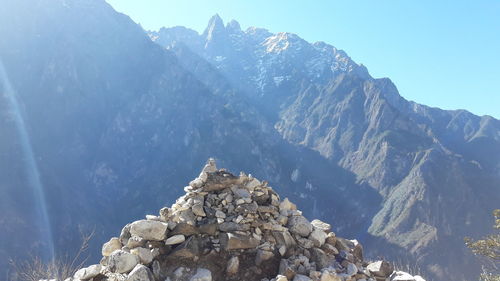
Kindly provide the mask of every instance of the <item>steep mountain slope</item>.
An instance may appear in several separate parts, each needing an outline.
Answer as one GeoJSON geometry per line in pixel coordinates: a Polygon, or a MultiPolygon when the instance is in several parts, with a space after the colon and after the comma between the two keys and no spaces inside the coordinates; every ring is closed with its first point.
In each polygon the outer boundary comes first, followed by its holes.
{"type": "Polygon", "coordinates": [[[367,239],[376,245],[382,240],[406,249],[413,258],[417,258],[421,266],[438,280],[445,280],[452,276],[455,281],[474,278],[473,260],[463,245],[463,237],[487,231],[490,225],[484,218],[500,201],[500,122],[488,116],[479,117],[462,110],[446,111],[428,107],[404,100],[389,79],[373,79],[364,66],[356,64],[342,51],[322,42],[311,44],[290,33],[273,33],[254,27],[243,32],[235,20],[225,26],[219,16],[214,16],[202,35],[183,27],[165,28],[149,34],[153,41],[177,53],[180,61],[200,77],[181,50],[188,48],[211,63],[254,105],[288,142],[317,150],[322,156],[355,174],[357,183],[368,184],[384,198],[378,212],[370,221],[369,233],[381,239],[367,239]]]}
{"type": "Polygon", "coordinates": [[[177,56],[153,43],[139,26],[101,0],[43,0],[37,1],[19,0],[0,10],[0,61],[4,70],[0,82],[1,135],[0,146],[0,229],[0,276],[5,276],[8,258],[24,257],[30,254],[50,256],[52,247],[62,254],[77,246],[79,231],[96,230],[93,252],[96,259],[96,247],[125,223],[173,202],[183,192],[176,188],[189,180],[206,158],[214,155],[225,167],[242,169],[270,181],[281,193],[302,205],[306,215],[325,214],[335,217],[335,224],[354,237],[367,232],[368,218],[372,217],[382,198],[365,183],[357,183],[353,174],[308,148],[289,143],[278,134],[271,123],[221,75],[205,61],[185,50],[192,66],[197,64],[199,72],[185,68],[177,56]],[[38,175],[36,188],[30,175],[38,175]],[[45,211],[51,220],[40,219],[45,211]],[[13,107],[12,99],[19,105],[13,107]],[[206,73],[197,77],[206,68],[206,73]]]}

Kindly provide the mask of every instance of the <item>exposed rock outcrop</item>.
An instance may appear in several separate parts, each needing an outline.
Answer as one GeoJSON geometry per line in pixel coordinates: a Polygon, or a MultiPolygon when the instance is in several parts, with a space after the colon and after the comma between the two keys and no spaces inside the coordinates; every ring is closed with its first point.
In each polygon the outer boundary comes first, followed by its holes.
{"type": "Polygon", "coordinates": [[[158,216],[147,215],[146,220],[140,220],[125,226],[119,237],[112,238],[103,245],[101,264],[82,269],[75,274],[74,279],[87,280],[180,281],[240,280],[305,281],[311,280],[320,281],[368,281],[397,280],[420,281],[424,279],[401,272],[394,272],[392,265],[385,261],[368,263],[363,260],[363,249],[357,241],[336,237],[330,225],[319,220],[308,221],[292,202],[285,198],[281,201],[279,195],[268,184],[243,173],[236,177],[223,169],[217,169],[214,159],[210,159],[199,176],[184,188],[186,194],[178,199],[171,207],[161,209],[158,216]]]}

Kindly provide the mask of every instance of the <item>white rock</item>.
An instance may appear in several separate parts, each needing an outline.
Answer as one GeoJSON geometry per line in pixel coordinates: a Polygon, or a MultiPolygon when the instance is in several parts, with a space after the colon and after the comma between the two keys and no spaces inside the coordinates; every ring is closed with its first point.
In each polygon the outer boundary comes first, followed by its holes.
{"type": "Polygon", "coordinates": [[[233,256],[228,262],[227,266],[226,271],[229,275],[234,275],[238,272],[239,268],[239,259],[237,256],[233,256]]]}
{"type": "Polygon", "coordinates": [[[142,238],[137,236],[133,236],[129,238],[126,245],[125,246],[130,249],[143,246],[145,244],[145,240],[142,238]]]}
{"type": "Polygon", "coordinates": [[[204,182],[206,182],[208,178],[208,176],[207,172],[203,171],[202,171],[198,177],[200,179],[204,182]]]}
{"type": "Polygon", "coordinates": [[[263,234],[262,233],[261,229],[258,227],[255,228],[255,233],[259,235],[263,234]]]}
{"type": "Polygon", "coordinates": [[[276,281],[288,281],[288,278],[286,276],[282,275],[278,275],[277,277],[276,275],[276,281]]]}
{"type": "Polygon", "coordinates": [[[110,254],[116,250],[117,250],[121,249],[122,245],[119,239],[120,238],[113,237],[107,242],[103,244],[102,249],[102,254],[103,256],[107,256],[112,255],[110,254]]]}
{"type": "Polygon", "coordinates": [[[143,265],[139,264],[140,265],[135,266],[133,270],[129,273],[125,281],[154,281],[153,275],[149,268],[143,265]]]}
{"type": "MultiPolygon", "coordinates": [[[[239,223],[244,219],[243,216],[239,215],[238,216],[235,220],[236,223],[239,223]]],[[[259,234],[258,232],[257,234],[259,234]]]]}
{"type": "Polygon", "coordinates": [[[139,262],[139,257],[133,254],[120,250],[115,250],[109,257],[108,264],[108,268],[109,268],[111,272],[118,273],[127,273],[131,271],[139,262]]]}
{"type": "Polygon", "coordinates": [[[154,257],[153,258],[153,253],[148,249],[142,247],[138,247],[131,250],[129,251],[133,254],[139,257],[140,263],[146,265],[150,264],[152,261],[154,257]]]}
{"type": "Polygon", "coordinates": [[[286,249],[287,251],[286,246],[282,246],[279,248],[279,252],[281,256],[284,256],[286,253],[286,249]]]}
{"type": "Polygon", "coordinates": [[[92,265],[88,267],[80,269],[74,274],[74,278],[82,280],[85,280],[90,279],[100,274],[102,268],[103,267],[99,264],[95,265],[92,265]]]}
{"type": "Polygon", "coordinates": [[[252,236],[256,239],[260,241],[261,239],[262,241],[262,236],[255,233],[253,233],[252,236]]]}
{"type": "Polygon", "coordinates": [[[202,268],[198,268],[196,274],[189,279],[191,281],[212,281],[212,275],[210,270],[202,268]]]}
{"type": "Polygon", "coordinates": [[[326,232],[329,232],[331,229],[331,225],[322,221],[318,219],[314,219],[311,223],[312,224],[314,228],[320,229],[326,232]]]}
{"type": "Polygon", "coordinates": [[[414,276],[415,281],[426,281],[424,278],[418,275],[414,276]]]}
{"type": "Polygon", "coordinates": [[[185,236],[181,234],[177,235],[175,235],[171,237],[168,238],[165,242],[166,245],[172,245],[179,244],[185,241],[185,236]]]}
{"type": "Polygon", "coordinates": [[[131,234],[142,238],[146,240],[159,241],[164,240],[167,232],[168,224],[161,222],[157,221],[145,220],[139,220],[141,221],[136,221],[130,225],[130,232],[131,234]]]}
{"type": "Polygon", "coordinates": [[[149,220],[160,221],[160,217],[159,216],[151,215],[146,215],[146,220],[149,220]]]}
{"type": "Polygon", "coordinates": [[[206,165],[204,167],[202,171],[202,172],[211,173],[215,172],[217,171],[216,162],[214,158],[209,158],[206,165]]]}
{"type": "Polygon", "coordinates": [[[315,228],[311,233],[308,238],[309,240],[313,241],[315,247],[320,247],[324,244],[327,237],[327,235],[323,230],[315,228]]]}
{"type": "Polygon", "coordinates": [[[217,210],[215,214],[216,217],[219,218],[226,218],[226,217],[225,213],[219,210],[217,210]]]}
{"type": "Polygon", "coordinates": [[[202,185],[203,187],[204,182],[201,178],[197,178],[195,179],[189,183],[190,186],[196,189],[201,187],[202,185]]]}

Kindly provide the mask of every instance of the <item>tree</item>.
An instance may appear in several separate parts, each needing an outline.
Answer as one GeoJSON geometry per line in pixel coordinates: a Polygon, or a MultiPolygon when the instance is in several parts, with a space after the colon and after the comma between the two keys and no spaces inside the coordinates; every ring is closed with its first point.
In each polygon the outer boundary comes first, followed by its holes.
{"type": "Polygon", "coordinates": [[[467,247],[471,249],[474,254],[479,257],[483,262],[483,272],[479,278],[483,281],[500,281],[500,209],[497,209],[492,212],[495,219],[494,228],[496,233],[492,234],[475,241],[470,238],[465,238],[465,242],[467,247]]]}

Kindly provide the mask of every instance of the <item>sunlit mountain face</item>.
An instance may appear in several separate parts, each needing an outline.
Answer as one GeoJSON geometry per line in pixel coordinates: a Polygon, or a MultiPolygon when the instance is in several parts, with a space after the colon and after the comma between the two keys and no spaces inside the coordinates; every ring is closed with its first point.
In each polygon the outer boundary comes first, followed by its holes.
{"type": "Polygon", "coordinates": [[[90,251],[91,260],[100,256],[100,246],[112,236],[116,236],[124,224],[168,205],[184,191],[178,189],[199,173],[198,168],[211,156],[234,173],[243,170],[270,181],[269,185],[298,204],[308,217],[321,218],[331,223],[334,231],[361,241],[369,255],[416,264],[433,280],[469,280],[478,275],[478,266],[463,244],[463,237],[487,233],[491,224],[487,219],[500,200],[500,122],[490,117],[479,117],[464,111],[446,111],[405,101],[389,79],[374,79],[366,68],[351,60],[345,52],[325,43],[310,43],[291,33],[274,34],[259,28],[241,29],[235,20],[226,24],[216,15],[202,35],[183,26],[147,32],[103,1],[38,1],[18,0],[0,10],[0,117],[0,277],[8,274],[7,260],[35,254],[47,258],[64,255],[78,248],[79,233],[96,230],[90,251]]]}

